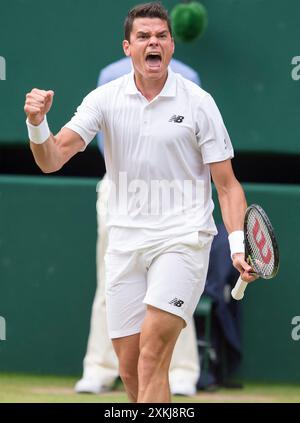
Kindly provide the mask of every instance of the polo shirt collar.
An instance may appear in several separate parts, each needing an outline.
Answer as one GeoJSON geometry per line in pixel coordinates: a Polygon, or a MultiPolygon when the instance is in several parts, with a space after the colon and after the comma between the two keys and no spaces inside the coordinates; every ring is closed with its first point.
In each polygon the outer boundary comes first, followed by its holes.
{"type": "MultiPolygon", "coordinates": [[[[175,97],[176,95],[176,78],[174,73],[169,66],[168,69],[168,76],[163,88],[157,97],[175,97]]],[[[133,95],[138,94],[140,94],[140,92],[137,88],[134,79],[134,70],[132,70],[128,76],[128,80],[127,85],[125,90],[125,94],[133,95]]]]}

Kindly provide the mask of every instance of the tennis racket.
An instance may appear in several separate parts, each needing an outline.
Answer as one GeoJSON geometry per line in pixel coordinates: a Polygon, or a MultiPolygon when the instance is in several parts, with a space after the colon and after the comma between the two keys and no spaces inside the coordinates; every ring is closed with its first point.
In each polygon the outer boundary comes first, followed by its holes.
{"type": "MultiPolygon", "coordinates": [[[[245,256],[246,260],[253,270],[253,273],[264,279],[270,279],[276,276],[279,269],[279,250],[274,231],[270,221],[264,210],[260,206],[253,204],[247,208],[244,221],[245,256]]],[[[237,282],[231,293],[233,298],[236,300],[241,300],[244,296],[244,292],[248,284],[240,277],[237,282]]]]}

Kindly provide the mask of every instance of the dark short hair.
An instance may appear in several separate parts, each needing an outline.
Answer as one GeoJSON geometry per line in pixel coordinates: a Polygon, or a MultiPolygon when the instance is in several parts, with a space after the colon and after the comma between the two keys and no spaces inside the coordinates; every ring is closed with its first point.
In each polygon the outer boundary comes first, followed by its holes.
{"type": "Polygon", "coordinates": [[[167,22],[169,31],[172,37],[172,31],[170,19],[168,13],[168,11],[164,8],[160,2],[148,2],[150,3],[141,4],[136,6],[129,11],[124,23],[125,40],[130,40],[130,35],[132,31],[133,23],[136,18],[158,18],[167,22]]]}

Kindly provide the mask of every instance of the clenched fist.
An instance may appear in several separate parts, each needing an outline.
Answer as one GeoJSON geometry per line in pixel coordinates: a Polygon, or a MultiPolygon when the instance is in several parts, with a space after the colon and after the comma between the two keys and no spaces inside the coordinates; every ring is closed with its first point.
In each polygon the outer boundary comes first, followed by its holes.
{"type": "Polygon", "coordinates": [[[53,100],[54,92],[51,90],[47,91],[34,88],[30,93],[26,94],[26,99],[25,103],[24,110],[30,123],[37,126],[43,121],[44,117],[48,112],[51,108],[53,100]]]}

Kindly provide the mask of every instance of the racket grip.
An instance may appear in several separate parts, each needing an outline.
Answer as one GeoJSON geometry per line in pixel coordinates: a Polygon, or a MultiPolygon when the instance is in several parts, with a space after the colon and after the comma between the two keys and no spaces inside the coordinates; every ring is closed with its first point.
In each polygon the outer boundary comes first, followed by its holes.
{"type": "Polygon", "coordinates": [[[241,277],[239,277],[239,278],[231,292],[232,297],[236,300],[241,300],[244,296],[244,292],[248,284],[247,282],[243,281],[241,277]]]}

